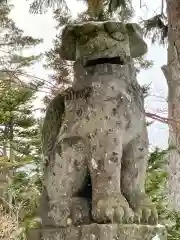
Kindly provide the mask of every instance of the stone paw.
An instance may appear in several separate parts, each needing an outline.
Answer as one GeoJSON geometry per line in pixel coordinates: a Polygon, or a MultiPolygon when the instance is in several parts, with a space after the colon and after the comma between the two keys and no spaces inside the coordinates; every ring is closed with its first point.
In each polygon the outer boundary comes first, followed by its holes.
{"type": "Polygon", "coordinates": [[[132,193],[130,197],[128,198],[130,206],[131,206],[134,212],[134,221],[137,223],[147,224],[156,225],[158,222],[158,215],[157,210],[155,205],[146,194],[142,193],[132,193]]]}
{"type": "Polygon", "coordinates": [[[120,195],[110,196],[104,197],[93,203],[92,212],[92,214],[93,220],[97,222],[98,223],[133,223],[133,220],[134,214],[125,198],[124,199],[123,195],[119,194],[120,195]]]}

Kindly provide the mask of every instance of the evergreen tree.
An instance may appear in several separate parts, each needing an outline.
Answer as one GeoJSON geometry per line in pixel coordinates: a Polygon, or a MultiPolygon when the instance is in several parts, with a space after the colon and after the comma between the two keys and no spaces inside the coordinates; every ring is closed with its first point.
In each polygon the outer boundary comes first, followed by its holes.
{"type": "MultiPolygon", "coordinates": [[[[129,0],[84,0],[83,2],[87,4],[87,12],[91,17],[96,19],[98,20],[102,20],[104,19],[104,15],[113,15],[113,13],[118,13],[119,15],[123,15],[127,14],[128,15],[131,11],[132,13],[132,8],[131,1],[129,0]]],[[[38,0],[34,0],[30,6],[30,8],[31,12],[36,13],[41,13],[46,12],[48,8],[53,8],[54,10],[61,9],[66,10],[64,11],[69,11],[69,9],[66,1],[64,0],[38,0]]]]}
{"type": "Polygon", "coordinates": [[[149,157],[147,173],[146,180],[146,191],[153,201],[156,204],[159,216],[159,223],[165,225],[167,229],[168,236],[167,239],[170,240],[179,240],[180,236],[180,218],[179,213],[175,212],[177,211],[172,211],[168,206],[168,197],[166,189],[166,184],[168,179],[168,175],[166,170],[168,155],[171,150],[170,148],[163,150],[157,148],[152,152],[151,152],[149,157]]]}
{"type": "Polygon", "coordinates": [[[1,189],[2,185],[0,184],[0,199],[3,204],[3,207],[7,207],[12,215],[14,211],[17,218],[16,221],[26,226],[36,213],[38,198],[40,194],[40,190],[41,186],[40,181],[40,165],[39,165],[41,154],[40,129],[40,125],[39,121],[36,117],[33,108],[33,103],[37,95],[39,88],[43,86],[43,81],[38,81],[35,77],[27,75],[27,69],[40,59],[41,55],[29,55],[25,54],[25,50],[29,50],[39,44],[42,40],[33,38],[29,36],[24,36],[23,31],[17,28],[14,22],[8,17],[12,7],[2,2],[0,5],[0,90],[0,168],[0,175],[4,177],[3,181],[8,178],[8,199],[3,198],[6,196],[5,192],[6,188],[1,189]]]}
{"type": "Polygon", "coordinates": [[[151,197],[153,201],[156,205],[159,213],[160,219],[160,221],[162,221],[166,218],[168,214],[166,210],[167,204],[166,194],[165,190],[167,178],[166,165],[166,157],[168,153],[168,149],[164,150],[161,150],[157,148],[155,150],[151,152],[149,156],[147,172],[146,179],[146,190],[147,194],[151,197]]]}

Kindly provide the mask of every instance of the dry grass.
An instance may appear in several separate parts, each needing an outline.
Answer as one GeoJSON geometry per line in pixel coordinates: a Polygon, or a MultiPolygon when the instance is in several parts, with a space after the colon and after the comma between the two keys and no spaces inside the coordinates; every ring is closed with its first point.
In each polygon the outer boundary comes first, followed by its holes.
{"type": "Polygon", "coordinates": [[[15,240],[15,236],[17,229],[17,221],[12,217],[4,212],[3,212],[1,208],[0,209],[0,240],[15,240]]]}

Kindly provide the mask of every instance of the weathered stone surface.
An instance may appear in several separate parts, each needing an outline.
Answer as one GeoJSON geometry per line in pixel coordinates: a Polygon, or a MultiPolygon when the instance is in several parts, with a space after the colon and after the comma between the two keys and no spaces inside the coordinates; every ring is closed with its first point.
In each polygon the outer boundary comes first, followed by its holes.
{"type": "Polygon", "coordinates": [[[125,24],[120,22],[112,21],[107,21],[105,22],[90,22],[75,24],[67,25],[64,30],[62,36],[61,57],[65,58],[65,59],[74,61],[80,59],[86,65],[87,60],[101,58],[119,56],[126,62],[131,56],[133,58],[144,55],[147,51],[147,46],[142,37],[142,33],[141,29],[138,24],[133,23],[125,24]]]}
{"type": "Polygon", "coordinates": [[[136,225],[135,224],[129,225],[122,225],[112,224],[104,225],[92,224],[90,225],[82,226],[74,227],[74,226],[66,228],[43,229],[35,230],[31,230],[29,235],[28,240],[165,240],[167,239],[165,227],[161,226],[136,225]]]}
{"type": "Polygon", "coordinates": [[[74,67],[75,77],[72,87],[56,97],[50,104],[47,111],[42,132],[43,152],[45,162],[44,177],[44,186],[45,192],[44,204],[43,226],[56,226],[66,227],[70,225],[75,225],[95,223],[143,223],[156,224],[158,219],[156,208],[150,199],[145,193],[145,179],[148,156],[148,140],[144,109],[143,93],[136,79],[136,72],[131,60],[135,57],[139,56],[146,52],[146,45],[143,40],[138,25],[117,23],[118,22],[89,22],[81,24],[69,25],[64,31],[63,35],[62,50],[66,59],[76,60],[74,67]],[[76,39],[74,53],[69,48],[73,47],[73,39],[75,33],[76,39]],[[67,45],[69,37],[72,41],[72,45],[67,45]],[[72,59],[69,53],[76,55],[72,59]],[[91,188],[86,187],[90,184],[91,188]]]}
{"type": "Polygon", "coordinates": [[[46,207],[45,211],[53,219],[56,226],[67,226],[68,224],[85,223],[89,219],[99,223],[113,222],[124,223],[132,222],[135,213],[135,220],[139,222],[148,222],[152,224],[157,223],[157,213],[154,205],[146,195],[144,187],[146,170],[148,155],[148,141],[143,102],[143,95],[135,77],[135,71],[132,64],[119,65],[117,64],[102,64],[85,68],[77,62],[75,68],[75,79],[73,87],[64,100],[64,106],[65,106],[63,118],[55,139],[55,147],[53,151],[47,152],[48,144],[52,144],[52,134],[59,120],[61,115],[56,118],[55,114],[59,111],[59,99],[54,110],[50,107],[46,120],[53,117],[55,122],[45,122],[44,133],[44,139],[46,139],[46,144],[44,144],[44,154],[48,160],[44,176],[44,183],[47,193],[50,207],[48,213],[46,207]],[[92,188],[92,196],[90,200],[92,205],[88,204],[88,199],[82,198],[79,194],[83,189],[86,184],[88,173],[90,173],[92,188]],[[77,96],[78,90],[82,88],[82,95],[83,97],[83,89],[91,88],[90,95],[86,98],[77,96]],[[84,204],[77,205],[77,200],[84,204]]]}

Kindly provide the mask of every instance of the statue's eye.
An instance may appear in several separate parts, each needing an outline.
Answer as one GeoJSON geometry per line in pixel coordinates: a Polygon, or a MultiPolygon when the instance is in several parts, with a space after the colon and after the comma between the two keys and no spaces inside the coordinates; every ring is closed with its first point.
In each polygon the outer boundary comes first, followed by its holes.
{"type": "Polygon", "coordinates": [[[78,117],[81,117],[83,112],[82,108],[80,108],[76,110],[76,113],[78,117]]]}

